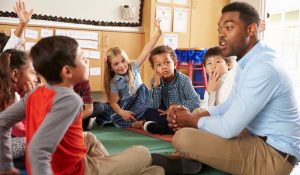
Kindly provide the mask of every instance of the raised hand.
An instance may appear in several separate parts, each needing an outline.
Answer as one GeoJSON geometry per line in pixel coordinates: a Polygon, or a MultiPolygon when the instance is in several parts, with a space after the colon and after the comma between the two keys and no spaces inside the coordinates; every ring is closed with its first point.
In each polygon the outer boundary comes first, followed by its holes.
{"type": "Polygon", "coordinates": [[[15,14],[16,12],[19,18],[20,23],[24,24],[28,24],[28,23],[30,20],[33,13],[33,9],[32,9],[28,12],[26,9],[26,8],[25,4],[23,0],[18,0],[16,3],[16,5],[14,7],[15,14]]]}
{"type": "Polygon", "coordinates": [[[161,20],[160,19],[156,19],[155,22],[155,27],[157,30],[157,32],[162,33],[161,26],[160,24],[161,20]]]}

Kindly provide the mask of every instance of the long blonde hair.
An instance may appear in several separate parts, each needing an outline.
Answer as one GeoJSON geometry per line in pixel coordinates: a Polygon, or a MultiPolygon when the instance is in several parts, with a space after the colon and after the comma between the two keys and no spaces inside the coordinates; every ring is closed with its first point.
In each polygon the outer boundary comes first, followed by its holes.
{"type": "Polygon", "coordinates": [[[106,55],[107,58],[105,62],[104,63],[104,85],[105,91],[108,101],[110,101],[110,96],[111,90],[110,83],[115,74],[111,67],[111,60],[120,55],[124,58],[128,65],[128,69],[127,72],[128,76],[128,80],[129,94],[132,95],[135,91],[134,82],[134,78],[130,61],[127,55],[124,50],[118,47],[113,47],[108,50],[105,55],[106,55]]]}

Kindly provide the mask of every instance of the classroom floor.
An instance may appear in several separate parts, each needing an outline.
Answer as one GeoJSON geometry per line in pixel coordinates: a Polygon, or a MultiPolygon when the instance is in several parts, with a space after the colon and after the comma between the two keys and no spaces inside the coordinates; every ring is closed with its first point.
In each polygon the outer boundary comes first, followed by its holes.
{"type": "MultiPolygon", "coordinates": [[[[174,148],[172,146],[171,142],[165,140],[171,140],[169,139],[162,138],[163,140],[135,132],[130,130],[117,128],[110,126],[108,127],[95,127],[90,131],[96,135],[96,136],[103,144],[107,149],[110,154],[115,154],[120,152],[131,146],[136,145],[142,145],[148,148],[151,153],[170,153],[174,152],[174,148]]],[[[205,165],[198,175],[230,175],[223,172],[212,168],[205,165]]],[[[300,166],[298,165],[293,171],[290,175],[300,175],[300,166]]],[[[20,175],[27,175],[26,170],[22,170],[20,175]]]]}
{"type": "MultiPolygon", "coordinates": [[[[142,145],[146,147],[150,150],[151,153],[170,153],[174,152],[174,148],[172,146],[170,142],[166,141],[156,138],[137,133],[130,130],[123,129],[111,127],[104,127],[102,128],[94,128],[91,132],[95,134],[98,139],[102,142],[107,149],[110,154],[113,154],[118,153],[127,148],[134,145],[142,145]]],[[[205,166],[199,174],[200,175],[226,175],[228,174],[218,170],[217,170],[207,166],[205,166]]]]}

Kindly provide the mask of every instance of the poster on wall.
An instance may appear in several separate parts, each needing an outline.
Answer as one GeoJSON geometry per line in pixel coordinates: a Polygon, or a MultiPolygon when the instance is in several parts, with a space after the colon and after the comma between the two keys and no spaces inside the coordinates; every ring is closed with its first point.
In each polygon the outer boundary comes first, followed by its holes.
{"type": "Polygon", "coordinates": [[[187,31],[188,17],[188,13],[189,13],[187,8],[174,8],[173,27],[173,32],[186,33],[187,31]]]}
{"type": "Polygon", "coordinates": [[[178,47],[178,34],[164,34],[163,39],[163,44],[166,45],[167,45],[173,49],[177,49],[178,47]]]}
{"type": "Polygon", "coordinates": [[[175,4],[184,5],[188,5],[188,1],[186,0],[173,0],[174,5],[175,4]]]}
{"type": "Polygon", "coordinates": [[[157,0],[158,3],[171,3],[171,0],[157,0]]]}
{"type": "Polygon", "coordinates": [[[171,8],[169,7],[161,6],[157,6],[156,9],[156,19],[160,19],[161,21],[160,25],[163,32],[170,32],[171,30],[171,8]]]}

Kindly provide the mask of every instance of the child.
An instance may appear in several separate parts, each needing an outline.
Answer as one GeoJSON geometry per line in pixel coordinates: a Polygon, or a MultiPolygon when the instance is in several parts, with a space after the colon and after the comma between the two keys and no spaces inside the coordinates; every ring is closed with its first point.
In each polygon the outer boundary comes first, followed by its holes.
{"type": "Polygon", "coordinates": [[[168,107],[172,104],[179,104],[184,106],[192,111],[199,106],[200,102],[200,98],[194,89],[191,82],[190,78],[176,70],[175,69],[176,65],[178,61],[175,53],[170,47],[166,46],[159,46],[150,52],[149,60],[154,71],[154,75],[151,83],[152,85],[152,89],[150,92],[150,99],[148,104],[148,108],[144,114],[144,116],[147,122],[144,125],[144,129],[150,133],[159,134],[172,134],[174,133],[172,129],[168,127],[166,117],[166,111],[168,107]]]}
{"type": "Polygon", "coordinates": [[[193,114],[196,115],[202,111],[207,111],[208,107],[215,106],[222,103],[226,101],[231,91],[234,82],[235,68],[234,70],[235,61],[230,57],[223,57],[220,47],[213,47],[208,49],[204,56],[203,61],[205,68],[206,72],[208,75],[208,81],[204,96],[204,99],[201,104],[200,107],[193,111],[193,114]]]}
{"type": "Polygon", "coordinates": [[[30,54],[33,60],[33,64],[36,71],[44,77],[48,84],[40,86],[31,92],[26,94],[20,101],[0,113],[0,161],[0,174],[12,174],[18,172],[12,165],[10,146],[8,146],[10,141],[10,129],[14,124],[23,119],[26,114],[27,127],[26,134],[26,166],[29,174],[132,174],[151,173],[163,174],[161,167],[148,167],[151,162],[150,154],[146,148],[139,146],[131,148],[121,154],[114,156],[108,156],[108,153],[102,144],[90,133],[82,133],[82,99],[73,91],[73,86],[77,83],[87,80],[88,74],[86,60],[75,39],[62,36],[54,36],[41,39],[31,50],[30,54]]]}
{"type": "Polygon", "coordinates": [[[84,104],[83,107],[82,116],[83,120],[82,125],[84,131],[89,130],[92,128],[92,125],[96,118],[95,117],[103,112],[103,105],[102,105],[98,102],[93,102],[93,97],[92,99],[91,91],[88,79],[87,81],[80,82],[76,84],[75,84],[73,88],[76,93],[81,97],[84,104]]]}
{"type": "Polygon", "coordinates": [[[14,8],[15,14],[16,12],[19,18],[19,23],[15,31],[11,33],[11,36],[9,37],[6,36],[5,33],[0,32],[0,53],[8,49],[20,49],[20,48],[24,42],[24,31],[31,18],[33,12],[32,8],[29,12],[26,10],[25,4],[23,0],[18,0],[15,5],[14,8]]]}
{"type": "Polygon", "coordinates": [[[106,94],[108,98],[108,104],[104,104],[104,110],[103,114],[97,117],[97,123],[101,125],[108,123],[113,123],[117,127],[127,128],[128,127],[133,127],[138,128],[142,126],[141,119],[143,114],[146,109],[147,101],[149,94],[148,90],[142,81],[140,74],[139,69],[143,64],[147,58],[148,54],[153,48],[162,34],[160,27],[160,22],[158,19],[155,24],[156,24],[157,32],[145,46],[142,52],[139,56],[136,61],[130,62],[128,57],[125,52],[121,49],[117,47],[111,48],[106,52],[107,59],[105,64],[104,81],[104,85],[106,94]]]}
{"type": "MultiPolygon", "coordinates": [[[[22,96],[25,93],[33,89],[37,82],[35,71],[33,67],[32,62],[28,55],[25,52],[12,49],[4,51],[0,56],[0,112],[1,112],[11,105],[17,101],[17,96],[20,95],[22,96]]],[[[18,127],[14,127],[12,131],[12,136],[13,136],[11,145],[12,149],[12,153],[13,159],[24,158],[25,156],[25,126],[23,122],[19,122],[18,127]]]]}

